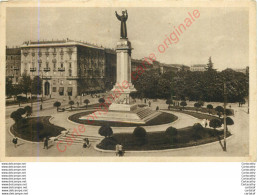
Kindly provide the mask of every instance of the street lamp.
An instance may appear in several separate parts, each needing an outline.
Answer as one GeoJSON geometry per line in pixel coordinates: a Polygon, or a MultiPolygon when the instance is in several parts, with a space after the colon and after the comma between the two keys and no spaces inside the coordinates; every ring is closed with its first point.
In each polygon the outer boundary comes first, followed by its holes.
{"type": "Polygon", "coordinates": [[[226,109],[227,95],[226,87],[226,83],[224,81],[224,146],[223,150],[226,151],[226,117],[227,119],[226,114],[226,109]]]}

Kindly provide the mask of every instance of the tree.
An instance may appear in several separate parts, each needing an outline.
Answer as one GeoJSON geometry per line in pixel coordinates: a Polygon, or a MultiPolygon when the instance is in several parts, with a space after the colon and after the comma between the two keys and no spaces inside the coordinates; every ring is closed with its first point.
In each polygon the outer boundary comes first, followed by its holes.
{"type": "Polygon", "coordinates": [[[22,117],[20,113],[16,111],[12,112],[10,116],[15,122],[17,124],[18,121],[22,119],[22,117]]]}
{"type": "Polygon", "coordinates": [[[26,112],[27,111],[23,108],[19,108],[18,110],[17,108],[17,112],[21,115],[24,115],[26,112]]]}
{"type": "Polygon", "coordinates": [[[31,93],[33,94],[37,94],[37,95],[42,93],[42,80],[39,76],[35,76],[32,81],[31,89],[31,93]]]}
{"type": "Polygon", "coordinates": [[[168,107],[169,110],[171,107],[171,103],[172,105],[173,101],[172,99],[167,99],[166,102],[166,104],[170,105],[168,107]]]}
{"type": "Polygon", "coordinates": [[[98,132],[101,136],[108,137],[112,136],[113,134],[112,128],[110,126],[104,125],[105,126],[101,126],[98,132]]]}
{"type": "Polygon", "coordinates": [[[58,110],[61,105],[62,104],[58,101],[57,101],[52,105],[57,108],[57,112],[58,110]]]}
{"type": "Polygon", "coordinates": [[[180,106],[182,106],[184,110],[185,105],[186,107],[187,105],[186,101],[182,101],[180,104],[180,106]]]}
{"type": "Polygon", "coordinates": [[[88,104],[91,102],[87,99],[85,99],[84,102],[86,105],[86,110],[88,106],[88,104]]]}
{"type": "Polygon", "coordinates": [[[69,101],[69,104],[72,111],[72,106],[74,105],[74,101],[70,100],[72,101],[69,101]]]}
{"type": "Polygon", "coordinates": [[[195,106],[197,113],[198,111],[198,110],[201,106],[197,101],[194,105],[194,108],[195,106]]]}
{"type": "Polygon", "coordinates": [[[198,102],[200,106],[200,107],[204,105],[204,101],[200,101],[202,100],[198,101],[198,102]]]}
{"type": "Polygon", "coordinates": [[[204,127],[199,123],[195,123],[193,126],[193,136],[194,140],[197,140],[202,138],[201,133],[202,135],[202,131],[204,130],[204,127]]]}
{"type": "Polygon", "coordinates": [[[219,117],[219,119],[224,112],[224,108],[221,106],[217,106],[215,109],[216,112],[217,110],[217,114],[219,117]]]}
{"type": "MultiPolygon", "coordinates": [[[[233,119],[229,118],[231,117],[226,117],[226,130],[228,130],[227,126],[230,125],[234,125],[234,123],[233,119]]],[[[224,119],[222,119],[222,124],[224,124],[224,119]]]]}
{"type": "Polygon", "coordinates": [[[12,79],[11,79],[7,77],[6,78],[6,85],[5,83],[6,89],[6,96],[10,97],[10,96],[14,95],[14,88],[12,83],[12,79]]]}
{"type": "Polygon", "coordinates": [[[26,94],[26,98],[27,98],[27,94],[31,92],[32,81],[30,77],[31,76],[29,76],[25,74],[23,74],[21,79],[20,80],[20,85],[22,93],[26,94]]]}
{"type": "Polygon", "coordinates": [[[211,55],[208,60],[207,69],[206,67],[207,71],[212,71],[213,69],[213,63],[211,59],[211,55]]]}
{"type": "Polygon", "coordinates": [[[133,132],[133,134],[135,137],[138,144],[138,145],[142,145],[146,143],[147,139],[147,135],[146,130],[142,127],[139,126],[135,128],[133,132]]]}
{"type": "Polygon", "coordinates": [[[31,116],[32,112],[32,107],[30,106],[25,106],[24,109],[26,112],[26,116],[28,116],[26,117],[31,116]]]}
{"type": "Polygon", "coordinates": [[[213,105],[209,104],[208,103],[207,108],[209,112],[210,115],[211,113],[212,108],[213,110],[213,105]]]}
{"type": "Polygon", "coordinates": [[[221,127],[222,123],[220,119],[214,118],[215,119],[211,119],[210,124],[209,123],[210,127],[213,127],[215,131],[217,129],[215,128],[221,127]]]}
{"type": "Polygon", "coordinates": [[[99,98],[98,102],[102,105],[101,106],[101,109],[103,105],[102,104],[105,103],[105,99],[103,98],[99,98]]]}
{"type": "Polygon", "coordinates": [[[176,128],[172,127],[168,127],[165,132],[165,133],[168,137],[170,143],[172,144],[177,141],[177,135],[178,133],[176,128]]]}

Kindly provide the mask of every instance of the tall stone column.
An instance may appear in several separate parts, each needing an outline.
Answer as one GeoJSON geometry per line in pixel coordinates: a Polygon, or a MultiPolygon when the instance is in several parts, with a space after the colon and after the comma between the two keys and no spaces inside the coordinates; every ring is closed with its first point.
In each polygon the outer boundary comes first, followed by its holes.
{"type": "Polygon", "coordinates": [[[116,83],[112,91],[114,99],[114,103],[109,107],[110,110],[129,111],[130,111],[136,108],[137,106],[132,104],[130,96],[131,93],[136,92],[136,90],[131,82],[131,51],[132,49],[131,44],[129,40],[123,38],[118,41],[116,49],[117,61],[117,65],[116,69],[117,73],[116,79],[116,83]]]}

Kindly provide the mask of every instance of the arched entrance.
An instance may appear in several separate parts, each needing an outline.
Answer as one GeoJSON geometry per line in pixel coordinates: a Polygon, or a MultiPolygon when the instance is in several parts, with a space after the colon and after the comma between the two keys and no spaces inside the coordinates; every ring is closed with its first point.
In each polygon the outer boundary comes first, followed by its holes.
{"type": "Polygon", "coordinates": [[[50,84],[47,80],[47,82],[45,82],[44,87],[44,91],[46,96],[50,94],[50,84]]]}

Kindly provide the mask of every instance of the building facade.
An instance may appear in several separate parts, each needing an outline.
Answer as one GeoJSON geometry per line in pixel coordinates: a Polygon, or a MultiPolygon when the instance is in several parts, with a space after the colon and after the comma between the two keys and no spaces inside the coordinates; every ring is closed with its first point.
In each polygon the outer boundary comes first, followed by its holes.
{"type": "Polygon", "coordinates": [[[116,66],[116,61],[106,60],[107,55],[104,48],[85,43],[68,40],[62,41],[52,41],[32,42],[28,42],[21,46],[21,74],[31,75],[31,78],[38,75],[43,81],[43,96],[59,97],[66,96],[70,96],[74,97],[86,94],[104,91],[106,81],[112,80],[114,78],[108,78],[116,73],[111,71],[113,71],[113,66],[116,66]]]}
{"type": "Polygon", "coordinates": [[[190,67],[190,71],[206,71],[207,69],[207,65],[205,64],[195,64],[197,65],[193,65],[190,67]]]}
{"type": "Polygon", "coordinates": [[[6,48],[6,77],[12,80],[12,84],[17,84],[20,76],[21,76],[21,48],[6,48]]]}

